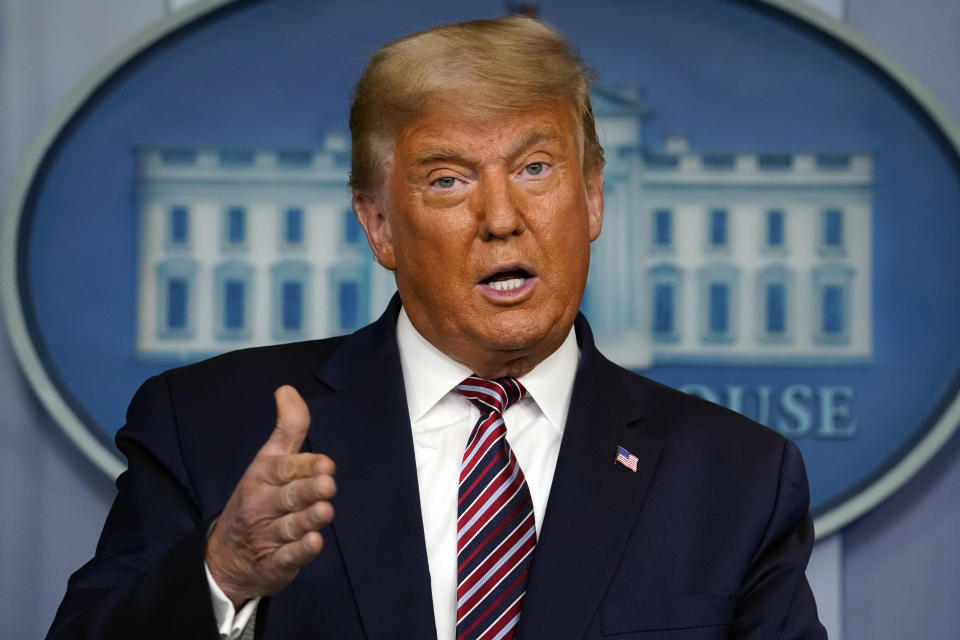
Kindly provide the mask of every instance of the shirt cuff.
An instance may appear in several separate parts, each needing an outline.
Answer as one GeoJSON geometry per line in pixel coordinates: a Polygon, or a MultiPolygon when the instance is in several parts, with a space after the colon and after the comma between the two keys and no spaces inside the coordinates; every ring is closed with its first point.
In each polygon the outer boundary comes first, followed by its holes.
{"type": "Polygon", "coordinates": [[[232,603],[216,582],[205,561],[204,566],[213,604],[214,614],[219,633],[220,640],[236,640],[251,622],[255,615],[260,598],[255,598],[249,601],[237,612],[232,603]]]}

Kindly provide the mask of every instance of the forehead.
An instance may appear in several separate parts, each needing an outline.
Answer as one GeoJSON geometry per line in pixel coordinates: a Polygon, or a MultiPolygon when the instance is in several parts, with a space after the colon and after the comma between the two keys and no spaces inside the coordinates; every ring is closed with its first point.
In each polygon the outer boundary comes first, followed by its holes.
{"type": "Polygon", "coordinates": [[[580,155],[582,148],[582,133],[571,107],[561,102],[544,102],[522,112],[499,115],[474,115],[447,104],[436,104],[423,111],[419,117],[402,127],[396,136],[394,160],[405,165],[421,164],[453,157],[478,160],[482,158],[505,157],[533,146],[548,146],[580,155]]]}

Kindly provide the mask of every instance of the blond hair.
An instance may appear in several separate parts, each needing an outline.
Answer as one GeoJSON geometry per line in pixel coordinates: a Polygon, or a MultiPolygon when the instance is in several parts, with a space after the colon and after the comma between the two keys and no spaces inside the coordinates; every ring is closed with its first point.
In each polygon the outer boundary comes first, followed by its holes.
{"type": "Polygon", "coordinates": [[[395,137],[403,127],[421,116],[426,107],[446,103],[468,117],[497,118],[527,111],[546,101],[562,101],[570,104],[578,118],[584,143],[583,171],[603,167],[603,151],[598,140],[589,95],[589,83],[593,75],[578,55],[572,42],[553,29],[532,18],[514,16],[488,20],[480,20],[436,27],[389,43],[376,52],[356,85],[350,112],[352,143],[350,185],[356,190],[372,192],[380,188],[395,137]]]}

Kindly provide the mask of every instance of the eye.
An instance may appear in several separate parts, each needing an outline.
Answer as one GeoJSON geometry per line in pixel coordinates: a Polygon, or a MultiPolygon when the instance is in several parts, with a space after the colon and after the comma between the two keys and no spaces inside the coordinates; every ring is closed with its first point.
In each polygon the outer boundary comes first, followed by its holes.
{"type": "Polygon", "coordinates": [[[456,185],[456,179],[451,176],[445,176],[439,178],[435,180],[433,184],[442,189],[450,189],[456,185]]]}
{"type": "Polygon", "coordinates": [[[545,164],[541,162],[536,162],[528,164],[524,167],[524,171],[529,175],[534,176],[538,176],[542,174],[546,168],[545,164]]]}

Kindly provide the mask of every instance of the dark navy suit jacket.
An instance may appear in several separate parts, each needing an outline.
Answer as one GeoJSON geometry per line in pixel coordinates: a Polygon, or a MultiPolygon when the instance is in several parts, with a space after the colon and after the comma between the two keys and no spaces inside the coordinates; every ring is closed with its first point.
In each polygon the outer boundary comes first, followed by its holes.
{"type": "MultiPolygon", "coordinates": [[[[274,388],[294,384],[310,407],[312,423],[304,449],[329,454],[338,465],[334,523],[324,530],[325,548],[283,591],[260,602],[257,637],[328,640],[436,637],[411,431],[395,334],[397,299],[379,321],[347,337],[236,352],[153,377],[136,393],[116,442],[129,460],[93,560],[73,574],[49,638],[217,638],[203,562],[205,533],[275,423],[274,388]]],[[[725,409],[665,387],[612,364],[596,350],[587,322],[580,316],[575,327],[582,353],[549,500],[534,558],[518,634],[525,639],[603,638],[651,640],[825,638],[804,573],[813,540],[806,475],[797,447],[776,433],[725,409]],[[639,457],[636,473],[613,463],[619,445],[639,457]]]]}

